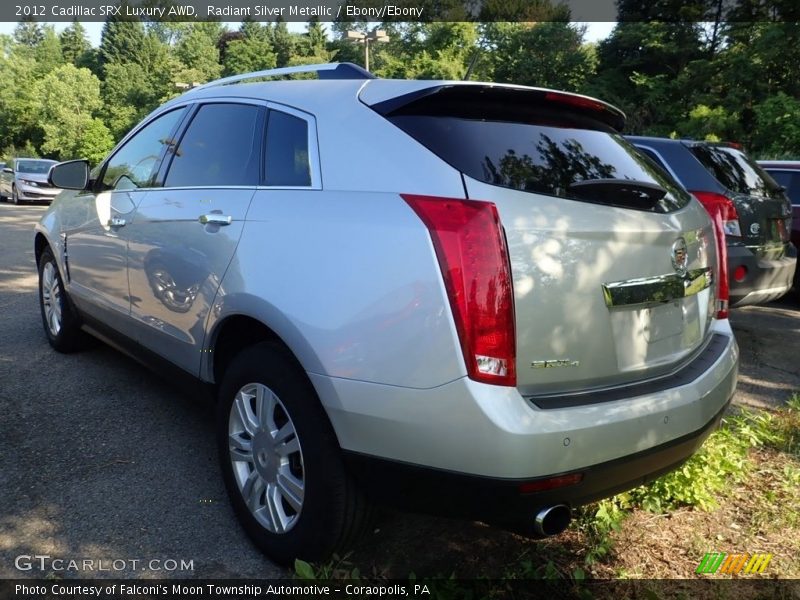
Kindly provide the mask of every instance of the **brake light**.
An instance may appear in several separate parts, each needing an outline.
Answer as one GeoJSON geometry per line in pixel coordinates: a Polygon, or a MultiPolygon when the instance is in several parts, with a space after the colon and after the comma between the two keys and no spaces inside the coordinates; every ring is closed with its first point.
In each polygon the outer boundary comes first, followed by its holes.
{"type": "Polygon", "coordinates": [[[516,349],[513,292],[507,246],[496,206],[491,202],[402,194],[403,198],[415,212],[429,230],[447,291],[469,377],[474,380],[497,385],[516,386],[516,349]]]}
{"type": "Polygon", "coordinates": [[[590,98],[577,95],[554,92],[548,92],[544,95],[546,100],[582,108],[603,112],[607,111],[608,107],[601,102],[590,98]]]}
{"type": "Polygon", "coordinates": [[[710,216],[712,221],[717,251],[717,308],[716,319],[728,319],[729,285],[727,267],[727,248],[725,226],[725,219],[730,216],[730,209],[732,205],[728,198],[719,194],[693,192],[701,202],[710,216]]]}
{"type": "Polygon", "coordinates": [[[741,229],[736,208],[731,199],[722,194],[711,192],[692,191],[691,193],[695,195],[708,211],[710,206],[714,206],[715,210],[719,210],[721,214],[723,223],[723,230],[726,235],[741,237],[741,229]]]}

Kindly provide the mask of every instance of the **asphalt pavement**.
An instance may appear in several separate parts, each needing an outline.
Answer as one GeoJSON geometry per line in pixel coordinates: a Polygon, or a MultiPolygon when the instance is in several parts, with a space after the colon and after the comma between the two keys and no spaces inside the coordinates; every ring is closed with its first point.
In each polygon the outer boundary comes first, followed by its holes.
{"type": "MultiPolygon", "coordinates": [[[[42,331],[33,248],[33,226],[46,208],[0,203],[0,578],[57,576],[62,578],[125,577],[269,578],[286,574],[253,547],[236,521],[227,499],[217,461],[211,406],[173,387],[127,357],[101,344],[79,354],[61,355],[51,350],[42,331]]],[[[740,390],[735,399],[738,403],[759,406],[778,405],[800,386],[800,304],[793,298],[766,306],[733,311],[732,320],[742,351],[740,390]]]]}
{"type": "Polygon", "coordinates": [[[217,460],[211,406],[182,393],[127,357],[101,344],[79,354],[65,355],[52,352],[42,331],[33,248],[33,226],[46,208],[0,203],[0,577],[43,577],[52,572],[61,577],[139,577],[258,578],[279,577],[285,573],[263,556],[243,533],[228,502],[217,460]],[[51,563],[53,559],[85,559],[91,563],[51,563]]]}

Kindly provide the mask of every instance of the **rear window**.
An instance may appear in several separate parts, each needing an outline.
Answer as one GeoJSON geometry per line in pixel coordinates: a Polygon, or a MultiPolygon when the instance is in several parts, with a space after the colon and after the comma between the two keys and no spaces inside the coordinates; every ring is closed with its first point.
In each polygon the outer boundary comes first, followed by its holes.
{"type": "MultiPolygon", "coordinates": [[[[592,120],[565,116],[557,110],[540,111],[539,118],[532,122],[509,121],[496,118],[483,119],[435,115],[399,115],[389,117],[392,122],[460,171],[477,180],[501,187],[583,201],[592,201],[591,193],[577,191],[573,184],[594,180],[626,180],[659,185],[668,192],[655,206],[645,208],[662,212],[676,210],[690,202],[690,196],[665,173],[637,151],[617,133],[600,123],[591,129],[592,120]]],[[[603,198],[598,195],[597,202],[616,204],[603,198]]],[[[630,208],[638,207],[620,203],[630,208]]]]}
{"type": "Polygon", "coordinates": [[[738,149],[729,147],[705,145],[690,146],[690,151],[699,161],[725,188],[736,193],[766,197],[781,197],[781,189],[758,165],[738,149]]]}

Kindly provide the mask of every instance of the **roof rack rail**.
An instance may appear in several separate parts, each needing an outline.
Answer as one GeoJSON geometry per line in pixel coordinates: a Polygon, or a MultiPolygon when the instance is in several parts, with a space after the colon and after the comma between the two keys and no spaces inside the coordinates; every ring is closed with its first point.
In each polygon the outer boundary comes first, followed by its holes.
{"type": "Polygon", "coordinates": [[[320,79],[375,79],[376,77],[368,71],[353,63],[346,62],[344,63],[331,63],[295,66],[253,72],[217,79],[194,88],[194,90],[198,90],[265,77],[288,75],[298,73],[317,73],[320,79]]]}

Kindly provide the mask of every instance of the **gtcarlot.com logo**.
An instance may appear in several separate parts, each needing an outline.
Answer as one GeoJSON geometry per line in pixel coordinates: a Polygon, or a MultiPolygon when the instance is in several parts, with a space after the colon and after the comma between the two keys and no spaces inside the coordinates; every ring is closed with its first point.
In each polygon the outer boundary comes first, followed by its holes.
{"type": "Polygon", "coordinates": [[[127,559],[65,558],[53,557],[49,555],[18,555],[15,560],[15,568],[20,571],[60,572],[114,572],[137,571],[166,571],[170,572],[183,571],[194,571],[193,560],[177,559],[127,559]]]}

